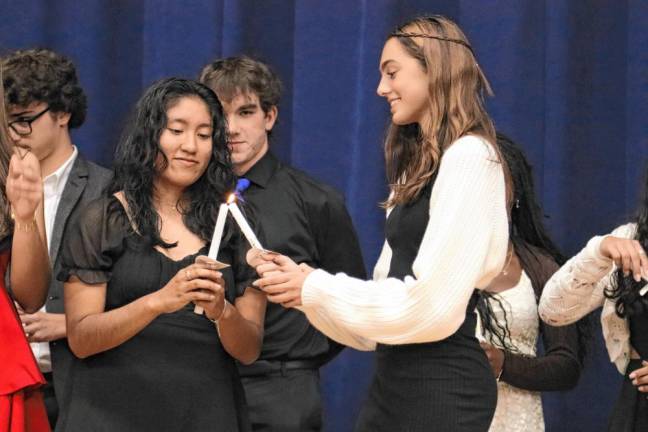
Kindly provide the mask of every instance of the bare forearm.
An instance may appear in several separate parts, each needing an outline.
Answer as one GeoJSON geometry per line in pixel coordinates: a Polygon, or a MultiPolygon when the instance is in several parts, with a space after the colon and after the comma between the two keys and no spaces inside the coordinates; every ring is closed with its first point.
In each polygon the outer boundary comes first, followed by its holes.
{"type": "Polygon", "coordinates": [[[111,349],[120,345],[136,335],[160,314],[153,306],[149,294],[119,308],[106,312],[88,315],[72,323],[69,314],[67,324],[69,346],[77,357],[84,358],[111,349]]]}
{"type": "Polygon", "coordinates": [[[11,287],[14,298],[27,313],[34,313],[45,303],[50,281],[51,273],[45,238],[40,227],[34,226],[32,221],[28,222],[16,221],[16,227],[13,235],[11,269],[11,287]]]}
{"type": "Polygon", "coordinates": [[[218,329],[221,342],[228,353],[242,363],[247,364],[253,363],[258,357],[260,353],[263,336],[263,330],[261,326],[243,317],[234,306],[228,303],[227,308],[218,323],[218,329]]]}

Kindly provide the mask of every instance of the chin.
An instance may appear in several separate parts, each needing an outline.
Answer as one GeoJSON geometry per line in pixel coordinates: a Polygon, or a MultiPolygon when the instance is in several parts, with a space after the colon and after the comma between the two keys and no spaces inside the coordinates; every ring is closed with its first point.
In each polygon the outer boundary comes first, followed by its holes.
{"type": "Polygon", "coordinates": [[[394,115],[393,117],[392,115],[392,123],[399,126],[405,126],[416,122],[415,120],[408,118],[399,117],[398,115],[394,115]]]}

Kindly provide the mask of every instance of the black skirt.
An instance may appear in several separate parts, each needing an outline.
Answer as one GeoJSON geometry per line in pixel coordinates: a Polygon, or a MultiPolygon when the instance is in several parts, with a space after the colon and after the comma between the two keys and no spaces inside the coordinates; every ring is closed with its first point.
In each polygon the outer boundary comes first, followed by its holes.
{"type": "Polygon", "coordinates": [[[641,432],[648,431],[648,394],[639,392],[628,377],[631,372],[641,367],[641,360],[632,359],[629,363],[621,388],[620,394],[614,407],[611,416],[608,426],[609,432],[641,432]]]}
{"type": "Polygon", "coordinates": [[[474,309],[477,295],[473,295],[464,323],[457,332],[448,338],[439,342],[390,346],[378,345],[376,355],[376,372],[370,388],[368,399],[361,412],[356,428],[358,432],[402,431],[413,432],[420,431],[485,432],[489,429],[497,402],[497,387],[495,378],[486,357],[475,336],[476,315],[474,309]]]}

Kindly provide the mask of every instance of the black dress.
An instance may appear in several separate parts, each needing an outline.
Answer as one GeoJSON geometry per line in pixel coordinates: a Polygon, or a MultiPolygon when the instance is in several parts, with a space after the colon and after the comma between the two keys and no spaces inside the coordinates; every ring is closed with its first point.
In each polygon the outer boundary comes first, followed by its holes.
{"type": "MultiPolygon", "coordinates": [[[[620,395],[613,410],[608,427],[608,430],[612,432],[639,432],[648,431],[648,393],[643,393],[638,391],[637,387],[633,385],[629,377],[630,373],[639,368],[643,367],[640,359],[631,359],[628,365],[621,388],[620,395]]],[[[630,343],[642,359],[648,359],[648,313],[643,313],[629,318],[630,336],[630,343]]]]}
{"type": "MultiPolygon", "coordinates": [[[[244,395],[234,361],[222,347],[214,324],[205,317],[193,313],[193,304],[174,313],[160,315],[136,335],[117,347],[84,359],[76,359],[69,380],[69,400],[62,408],[56,431],[76,432],[101,431],[111,432],[146,431],[249,431],[244,395]]],[[[113,310],[160,289],[181,269],[191,264],[197,255],[207,253],[207,247],[176,262],[159,252],[132,230],[121,203],[113,197],[93,201],[71,227],[62,254],[63,269],[58,278],[66,281],[72,274],[88,284],[107,283],[105,311],[113,310]]],[[[226,298],[231,302],[241,295],[254,277],[253,270],[246,266],[239,234],[221,248],[219,260],[233,265],[222,271],[226,284],[226,298]]]]}
{"type": "MultiPolygon", "coordinates": [[[[497,399],[497,390],[495,378],[486,357],[475,336],[477,292],[469,300],[465,321],[455,334],[441,341],[428,343],[397,345],[378,345],[376,351],[376,371],[370,388],[367,402],[361,412],[356,430],[361,432],[398,431],[417,432],[441,431],[456,432],[480,432],[488,430],[495,410],[497,399]]],[[[389,215],[386,224],[386,238],[392,250],[389,277],[401,279],[413,275],[412,267],[429,220],[429,203],[432,186],[428,185],[418,199],[406,205],[396,206],[389,215]]]]}

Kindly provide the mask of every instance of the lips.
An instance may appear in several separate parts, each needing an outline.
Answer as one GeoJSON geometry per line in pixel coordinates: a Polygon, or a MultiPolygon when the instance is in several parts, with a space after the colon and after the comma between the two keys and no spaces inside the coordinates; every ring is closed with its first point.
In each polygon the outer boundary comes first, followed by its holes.
{"type": "Polygon", "coordinates": [[[390,105],[390,109],[392,113],[394,112],[396,104],[400,101],[400,98],[389,99],[388,101],[390,105]]]}
{"type": "Polygon", "coordinates": [[[199,163],[198,162],[198,161],[190,159],[178,158],[173,159],[181,164],[191,166],[199,163]]]}

